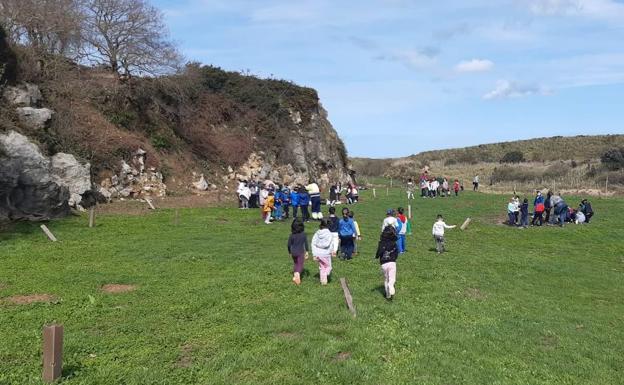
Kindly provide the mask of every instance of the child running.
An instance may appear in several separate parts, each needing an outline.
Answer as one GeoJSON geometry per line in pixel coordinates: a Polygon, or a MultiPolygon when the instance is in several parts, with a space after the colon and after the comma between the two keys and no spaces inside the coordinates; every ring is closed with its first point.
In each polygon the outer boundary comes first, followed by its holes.
{"type": "Polygon", "coordinates": [[[339,233],[341,253],[344,260],[351,260],[354,249],[354,239],[357,235],[353,219],[349,217],[349,208],[343,208],[342,212],[343,218],[339,222],[339,233]]]}
{"type": "Polygon", "coordinates": [[[438,213],[437,220],[433,225],[432,232],[433,236],[436,242],[436,249],[438,254],[445,252],[445,242],[444,237],[445,229],[451,229],[457,227],[454,225],[448,225],[445,223],[442,215],[438,213]]]}
{"type": "Polygon", "coordinates": [[[308,253],[309,249],[308,247],[307,236],[304,231],[304,223],[300,219],[296,219],[292,222],[291,229],[291,234],[288,240],[288,251],[293,260],[293,281],[296,285],[300,285],[301,281],[301,273],[303,272],[304,260],[308,258],[308,253]]]}
{"type": "Polygon", "coordinates": [[[398,257],[397,240],[396,229],[392,226],[388,225],[382,232],[378,246],[376,256],[380,261],[381,267],[384,277],[384,285],[386,298],[390,299],[395,295],[396,267],[396,261],[398,257]]]}
{"type": "Polygon", "coordinates": [[[328,228],[328,223],[326,219],[322,219],[319,226],[319,230],[313,236],[311,244],[312,252],[314,260],[319,263],[319,273],[321,285],[327,285],[329,276],[332,270],[332,257],[335,256],[333,249],[334,238],[328,228]]]}

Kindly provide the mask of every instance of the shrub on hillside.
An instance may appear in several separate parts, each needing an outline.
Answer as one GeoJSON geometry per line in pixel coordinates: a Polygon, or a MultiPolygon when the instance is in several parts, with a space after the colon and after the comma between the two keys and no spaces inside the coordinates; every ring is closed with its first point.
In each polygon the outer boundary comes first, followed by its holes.
{"type": "Polygon", "coordinates": [[[536,180],[541,178],[541,174],[534,170],[529,168],[519,167],[505,166],[497,167],[493,170],[491,178],[491,183],[508,182],[528,182],[536,180]]]}
{"type": "Polygon", "coordinates": [[[624,168],[624,148],[615,148],[607,151],[601,156],[601,163],[611,170],[618,170],[624,168]]]}
{"type": "Polygon", "coordinates": [[[516,151],[510,151],[505,154],[501,159],[500,162],[503,163],[520,163],[525,161],[524,154],[520,151],[514,150],[516,151]]]}

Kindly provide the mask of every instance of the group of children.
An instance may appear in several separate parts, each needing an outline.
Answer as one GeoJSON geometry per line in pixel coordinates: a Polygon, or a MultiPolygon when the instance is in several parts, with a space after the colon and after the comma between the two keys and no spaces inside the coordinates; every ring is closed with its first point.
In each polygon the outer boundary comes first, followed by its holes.
{"type": "MultiPolygon", "coordinates": [[[[463,191],[463,187],[460,183],[458,179],[455,179],[452,185],[446,177],[442,178],[437,178],[434,176],[429,176],[426,174],[421,175],[419,184],[421,191],[421,197],[426,198],[447,197],[453,195],[458,196],[460,191],[463,191]]],[[[407,183],[407,193],[408,199],[414,199],[414,190],[415,188],[413,180],[410,178],[407,183]]]]}
{"type": "MultiPolygon", "coordinates": [[[[290,218],[292,208],[292,218],[296,218],[300,215],[303,222],[323,219],[321,195],[321,191],[316,181],[311,181],[306,187],[300,184],[291,187],[281,184],[249,182],[245,180],[240,180],[237,190],[237,194],[239,201],[239,209],[261,208],[263,221],[267,224],[277,221],[282,221],[290,218]]],[[[349,184],[347,188],[343,188],[341,182],[331,186],[327,202],[328,206],[334,206],[341,202],[342,191],[346,191],[347,204],[357,203],[359,198],[357,187],[353,184],[349,184]]]]}
{"type": "MultiPolygon", "coordinates": [[[[291,234],[287,242],[288,251],[293,261],[293,275],[292,280],[296,285],[300,285],[305,260],[309,258],[310,251],[319,268],[319,276],[321,285],[327,285],[329,277],[332,271],[332,259],[338,255],[345,260],[351,260],[353,255],[357,240],[362,239],[357,222],[353,218],[353,212],[347,208],[342,209],[340,220],[336,215],[335,207],[330,206],[328,218],[320,220],[319,228],[313,235],[309,249],[306,235],[304,231],[304,223],[300,218],[295,218],[291,226],[291,234]]],[[[400,206],[396,211],[392,209],[387,210],[387,215],[382,224],[382,230],[375,255],[379,260],[384,278],[385,297],[392,300],[396,292],[395,288],[397,269],[396,262],[400,254],[406,251],[405,237],[407,226],[409,222],[400,206]]],[[[444,230],[456,227],[447,225],[439,214],[432,228],[432,234],[435,240],[438,254],[444,252],[444,230]]]]}
{"type": "MultiPolygon", "coordinates": [[[[560,194],[554,194],[549,190],[545,198],[540,191],[537,191],[533,203],[533,213],[531,223],[532,226],[541,226],[545,223],[551,225],[558,225],[563,227],[565,223],[577,223],[575,224],[589,223],[594,213],[591,203],[587,199],[583,199],[578,209],[574,209],[568,206],[560,194]]],[[[507,224],[511,226],[517,226],[523,228],[529,227],[529,202],[526,197],[521,203],[518,195],[514,195],[509,201],[507,205],[507,213],[508,215],[507,224]]]]}
{"type": "MultiPolygon", "coordinates": [[[[311,242],[311,249],[314,260],[319,264],[319,273],[321,285],[326,285],[332,270],[332,258],[338,256],[345,260],[351,260],[357,252],[357,241],[362,239],[358,223],[354,220],[354,212],[346,208],[341,209],[342,218],[336,217],[336,207],[330,206],[328,218],[320,219],[319,228],[315,233],[311,242]]],[[[288,250],[293,259],[294,264],[293,271],[293,283],[300,285],[304,259],[308,259],[308,252],[307,237],[304,232],[304,220],[295,217],[291,226],[291,234],[288,241],[288,250]]]]}

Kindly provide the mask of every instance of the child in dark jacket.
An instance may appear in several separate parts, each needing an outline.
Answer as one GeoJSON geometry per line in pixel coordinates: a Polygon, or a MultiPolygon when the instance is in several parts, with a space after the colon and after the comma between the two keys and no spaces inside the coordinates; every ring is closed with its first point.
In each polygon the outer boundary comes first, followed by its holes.
{"type": "Polygon", "coordinates": [[[301,281],[301,273],[303,272],[304,260],[308,258],[308,253],[309,249],[307,240],[307,236],[304,231],[304,223],[300,219],[296,219],[292,222],[291,229],[291,234],[288,240],[288,251],[292,258],[294,263],[293,270],[293,281],[296,285],[300,285],[301,281]]]}
{"type": "Polygon", "coordinates": [[[333,239],[333,253],[336,254],[338,249],[339,243],[339,219],[336,215],[336,208],[332,206],[329,209],[329,217],[327,218],[328,228],[332,235],[333,239]]]}
{"type": "Polygon", "coordinates": [[[376,255],[376,258],[380,260],[381,268],[384,278],[384,285],[386,298],[390,299],[395,295],[396,269],[396,263],[399,253],[397,245],[397,238],[396,229],[392,226],[386,226],[381,235],[376,255]]]}
{"type": "Polygon", "coordinates": [[[298,195],[299,201],[298,203],[302,213],[302,218],[304,222],[310,221],[309,220],[310,216],[309,212],[310,196],[305,187],[301,187],[300,186],[298,195]]]}
{"type": "Polygon", "coordinates": [[[526,197],[520,207],[520,211],[521,217],[520,224],[523,228],[527,228],[528,226],[528,219],[529,215],[528,210],[528,200],[526,197]]]}

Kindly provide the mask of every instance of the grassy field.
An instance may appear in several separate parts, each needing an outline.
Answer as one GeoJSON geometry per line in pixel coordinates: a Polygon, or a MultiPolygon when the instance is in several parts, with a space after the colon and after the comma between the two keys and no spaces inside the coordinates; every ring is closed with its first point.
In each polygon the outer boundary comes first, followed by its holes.
{"type": "MultiPolygon", "coordinates": [[[[378,263],[372,257],[386,208],[406,204],[402,191],[395,189],[372,200],[370,191],[362,191],[363,201],[354,208],[364,236],[358,256],[351,262],[335,261],[333,280],[326,288],[319,285],[316,265],[308,260],[303,285],[296,287],[290,282],[292,263],[285,250],[289,224],[260,225],[258,212],[227,208],[181,209],[179,225],[173,225],[174,210],[160,210],[139,215],[100,215],[94,229],[88,229],[86,216],[48,223],[60,242],[49,243],[36,225],[22,224],[0,234],[0,384],[40,384],[41,326],[56,321],[65,325],[65,359],[63,384],[534,384],[622,384],[624,380],[624,246],[623,199],[594,199],[595,223],[583,226],[512,229],[495,223],[505,216],[506,196],[467,193],[459,198],[414,201],[414,234],[408,237],[408,252],[398,260],[397,297],[386,302],[378,263]],[[460,224],[468,215],[475,220],[466,231],[450,230],[447,237],[448,254],[436,255],[430,232],[436,213],[444,213],[448,223],[460,224]],[[352,319],[344,303],[338,277],[348,278],[358,314],[352,319]],[[14,295],[47,294],[57,297],[52,302],[16,305],[7,300],[14,295]],[[101,291],[103,284],[136,284],[136,291],[114,294],[101,291]]],[[[310,223],[306,230],[310,235],[317,227],[310,223]]]]}

